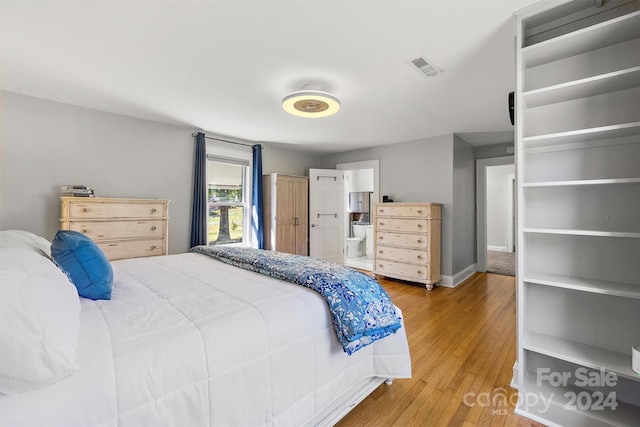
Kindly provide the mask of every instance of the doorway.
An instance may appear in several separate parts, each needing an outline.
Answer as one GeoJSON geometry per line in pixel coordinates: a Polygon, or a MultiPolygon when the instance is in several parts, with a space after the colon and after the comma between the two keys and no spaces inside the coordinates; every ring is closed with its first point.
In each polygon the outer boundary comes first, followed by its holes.
{"type": "Polygon", "coordinates": [[[492,166],[487,168],[486,192],[487,226],[487,272],[511,276],[515,276],[515,254],[513,228],[514,220],[513,194],[514,188],[514,165],[503,165],[499,166],[492,166]]]}
{"type": "Polygon", "coordinates": [[[515,249],[516,243],[515,228],[515,174],[514,159],[510,157],[498,157],[500,158],[480,159],[476,161],[477,203],[477,270],[515,276],[515,249]]]}
{"type": "Polygon", "coordinates": [[[345,235],[345,251],[344,264],[362,270],[372,271],[373,267],[373,205],[380,200],[379,193],[379,160],[356,162],[339,164],[335,167],[344,171],[345,201],[344,225],[345,235]],[[366,193],[370,202],[366,209],[360,209],[368,212],[354,212],[354,209],[349,209],[349,201],[350,193],[353,195],[366,193]]]}

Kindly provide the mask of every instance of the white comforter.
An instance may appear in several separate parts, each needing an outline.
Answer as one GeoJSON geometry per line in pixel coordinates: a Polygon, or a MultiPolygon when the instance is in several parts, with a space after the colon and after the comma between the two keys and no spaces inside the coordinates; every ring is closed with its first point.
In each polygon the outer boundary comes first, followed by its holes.
{"type": "Polygon", "coordinates": [[[113,426],[305,425],[313,421],[337,399],[343,399],[368,377],[407,378],[411,373],[409,353],[404,329],[349,356],[344,352],[335,335],[326,302],[312,290],[221,263],[201,254],[191,253],[170,256],[117,261],[113,263],[115,278],[112,301],[82,300],[81,327],[78,354],[80,370],[57,384],[35,391],[0,397],[0,425],[113,426]]]}

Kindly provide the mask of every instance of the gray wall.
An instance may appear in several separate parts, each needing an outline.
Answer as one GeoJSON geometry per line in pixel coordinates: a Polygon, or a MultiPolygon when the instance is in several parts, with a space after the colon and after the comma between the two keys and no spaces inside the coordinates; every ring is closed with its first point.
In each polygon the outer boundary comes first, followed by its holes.
{"type": "Polygon", "coordinates": [[[452,256],[453,270],[454,274],[476,264],[476,230],[475,207],[475,168],[474,147],[454,134],[453,165],[453,222],[454,226],[452,240],[454,250],[452,256]]]}
{"type": "Polygon", "coordinates": [[[321,156],[317,153],[301,151],[286,147],[281,144],[276,145],[263,142],[263,174],[276,173],[281,173],[302,176],[308,176],[308,172],[310,168],[319,168],[321,156]]]}
{"type": "MultiPolygon", "coordinates": [[[[388,195],[396,202],[418,202],[423,201],[443,203],[442,240],[442,274],[450,276],[455,274],[453,263],[453,259],[466,260],[468,248],[455,248],[453,238],[454,220],[454,136],[450,134],[432,138],[353,151],[327,156],[323,159],[323,168],[335,168],[336,164],[377,159],[380,159],[380,189],[382,195],[388,195]],[[463,251],[463,256],[453,255],[459,250],[463,251]]],[[[462,141],[458,144],[461,150],[458,163],[461,168],[471,162],[471,172],[473,176],[473,151],[466,142],[462,141]]],[[[457,215],[465,218],[469,215],[474,215],[472,203],[470,212],[457,215]]],[[[475,187],[475,179],[472,175],[471,185],[475,187]]],[[[461,241],[469,239],[458,236],[457,240],[461,241]]],[[[460,171],[458,176],[465,176],[465,172],[460,171]]],[[[466,208],[466,203],[461,203],[462,209],[466,208]]],[[[473,244],[475,236],[470,237],[473,244]]],[[[472,245],[471,251],[475,251],[472,245]]]]}
{"type": "Polygon", "coordinates": [[[453,156],[452,149],[452,134],[439,137],[363,149],[329,155],[322,158],[322,168],[336,168],[335,164],[380,159],[380,190],[382,195],[389,195],[395,202],[428,201],[446,203],[451,203],[452,184],[451,180],[453,156]]]}
{"type": "MultiPolygon", "coordinates": [[[[94,188],[97,196],[110,197],[164,198],[171,200],[169,211],[169,253],[178,253],[188,250],[190,226],[191,195],[194,147],[193,128],[167,125],[6,92],[0,92],[0,229],[24,229],[52,240],[59,225],[59,186],[69,184],[83,184],[94,188]]],[[[318,155],[264,145],[263,171],[305,175],[308,169],[315,166],[318,155]]]]}
{"type": "Polygon", "coordinates": [[[496,144],[476,147],[474,149],[474,154],[476,159],[481,159],[499,157],[503,157],[508,156],[513,158],[515,156],[512,154],[507,154],[507,147],[515,145],[514,143],[500,143],[496,144]]]}
{"type": "MultiPolygon", "coordinates": [[[[84,184],[96,189],[96,195],[108,197],[170,198],[169,253],[179,253],[187,250],[189,240],[193,151],[193,128],[162,124],[0,91],[0,229],[24,229],[51,239],[58,228],[59,210],[59,185],[84,184]]],[[[442,244],[442,274],[453,275],[475,262],[474,191],[474,148],[453,134],[437,137],[347,152],[328,156],[292,149],[285,145],[263,143],[263,173],[276,172],[307,176],[309,168],[335,168],[336,164],[375,159],[380,159],[380,191],[396,201],[429,201],[443,203],[442,244]]]]}

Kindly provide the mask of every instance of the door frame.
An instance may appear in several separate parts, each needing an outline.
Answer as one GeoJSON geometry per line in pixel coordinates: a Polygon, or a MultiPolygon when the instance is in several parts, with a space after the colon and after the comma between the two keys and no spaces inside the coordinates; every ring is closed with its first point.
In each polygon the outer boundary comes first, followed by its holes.
{"type": "Polygon", "coordinates": [[[487,193],[486,175],[488,167],[515,164],[515,160],[513,156],[503,156],[476,160],[476,229],[477,233],[476,240],[476,271],[481,272],[486,272],[487,266],[487,193]]]}
{"type": "Polygon", "coordinates": [[[515,193],[516,189],[515,178],[515,173],[507,174],[506,180],[507,195],[506,218],[507,216],[506,226],[506,252],[515,252],[516,239],[515,234],[515,200],[516,202],[515,193]]]}
{"type": "Polygon", "coordinates": [[[375,160],[362,161],[336,164],[336,169],[343,170],[352,170],[373,169],[373,188],[372,203],[380,202],[380,196],[379,173],[379,159],[373,159],[375,160]]]}
{"type": "MultiPolygon", "coordinates": [[[[373,209],[373,203],[377,203],[380,202],[379,167],[379,159],[372,160],[353,162],[336,164],[336,169],[350,171],[368,169],[373,169],[373,193],[371,197],[371,209],[373,209]]],[[[349,220],[349,216],[346,212],[346,206],[345,204],[344,227],[344,231],[343,236],[348,237],[350,228],[349,220]]],[[[370,212],[370,221],[373,221],[373,212],[370,212]]],[[[344,196],[348,198],[348,195],[344,196]]]]}

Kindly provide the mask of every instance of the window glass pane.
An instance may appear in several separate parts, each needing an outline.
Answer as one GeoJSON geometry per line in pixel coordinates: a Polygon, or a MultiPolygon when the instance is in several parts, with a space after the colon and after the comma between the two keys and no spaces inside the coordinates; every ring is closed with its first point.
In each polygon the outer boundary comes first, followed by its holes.
{"type": "Polygon", "coordinates": [[[214,198],[218,202],[242,203],[244,199],[243,196],[244,179],[246,167],[239,165],[223,163],[212,161],[207,161],[208,193],[209,199],[214,198]]]}
{"type": "Polygon", "coordinates": [[[244,214],[245,206],[236,206],[218,205],[210,203],[209,218],[209,245],[221,244],[238,243],[243,242],[244,214]]]}
{"type": "Polygon", "coordinates": [[[237,243],[243,242],[244,236],[245,203],[245,179],[248,167],[244,166],[213,161],[208,161],[208,191],[209,227],[209,245],[237,243]]]}

